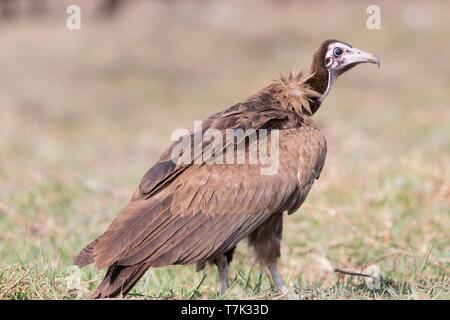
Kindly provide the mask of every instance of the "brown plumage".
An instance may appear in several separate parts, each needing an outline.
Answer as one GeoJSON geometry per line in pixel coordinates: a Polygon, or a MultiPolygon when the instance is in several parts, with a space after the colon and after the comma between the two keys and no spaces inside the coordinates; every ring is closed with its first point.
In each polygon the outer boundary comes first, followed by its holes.
{"type": "MultiPolygon", "coordinates": [[[[279,168],[275,174],[265,175],[260,174],[261,164],[214,164],[196,161],[194,155],[207,155],[206,150],[213,150],[210,157],[219,157],[220,145],[208,141],[192,146],[201,152],[189,154],[176,154],[181,159],[190,156],[193,160],[181,162],[172,161],[172,152],[177,142],[173,143],[161,156],[158,162],[147,172],[127,205],[101,236],[86,247],[75,259],[75,264],[82,266],[94,262],[99,269],[108,268],[104,279],[94,294],[94,298],[111,297],[127,293],[149,267],[197,263],[198,269],[202,269],[206,262],[216,263],[219,269],[223,292],[227,287],[226,273],[236,245],[246,237],[254,247],[259,261],[268,267],[275,282],[282,291],[286,289],[276,267],[276,261],[280,255],[283,212],[293,213],[299,208],[306,198],[313,183],[319,176],[325,161],[326,151],[326,141],[319,129],[313,124],[311,116],[319,107],[328,84],[318,83],[314,76],[323,75],[324,61],[314,57],[311,76],[305,77],[301,73],[293,73],[273,83],[248,99],[210,117],[203,124],[203,131],[212,128],[224,133],[228,129],[269,129],[268,150],[273,142],[270,137],[276,129],[279,134],[279,168]]],[[[316,55],[324,57],[331,43],[342,43],[333,40],[323,44],[316,55]]],[[[234,141],[235,147],[245,143],[247,156],[253,144],[262,137],[253,142],[246,140],[234,141]]]]}

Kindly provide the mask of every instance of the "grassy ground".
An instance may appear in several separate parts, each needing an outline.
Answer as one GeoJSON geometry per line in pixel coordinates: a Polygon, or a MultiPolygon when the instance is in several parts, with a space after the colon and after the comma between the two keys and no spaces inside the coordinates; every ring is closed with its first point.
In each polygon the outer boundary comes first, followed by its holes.
{"type": "MultiPolygon", "coordinates": [[[[323,39],[337,38],[378,55],[383,63],[380,72],[372,66],[361,66],[340,78],[316,117],[328,140],[329,152],[324,170],[303,207],[296,213],[286,218],[281,264],[281,271],[292,288],[288,298],[326,299],[449,299],[450,223],[450,97],[449,85],[450,27],[448,0],[416,4],[381,2],[382,30],[370,31],[365,27],[367,3],[346,5],[341,2],[262,1],[193,3],[165,7],[159,1],[147,2],[138,1],[111,20],[97,17],[88,1],[83,1],[82,31],[68,31],[65,27],[64,1],[50,1],[51,11],[48,16],[31,20],[25,16],[12,23],[0,23],[0,246],[0,299],[63,299],[85,298],[103,276],[92,267],[81,270],[71,267],[71,257],[104,229],[125,203],[141,177],[169,142],[171,131],[176,128],[191,128],[194,122],[250,95],[273,79],[297,65],[308,68],[312,53],[323,39]],[[333,268],[361,271],[374,265],[379,267],[384,277],[379,290],[368,290],[363,278],[337,275],[333,268]]],[[[277,298],[266,274],[260,271],[250,251],[242,243],[231,268],[232,288],[225,297],[218,296],[217,274],[213,267],[197,274],[192,266],[151,269],[132,292],[132,297],[165,298],[277,298]]]]}

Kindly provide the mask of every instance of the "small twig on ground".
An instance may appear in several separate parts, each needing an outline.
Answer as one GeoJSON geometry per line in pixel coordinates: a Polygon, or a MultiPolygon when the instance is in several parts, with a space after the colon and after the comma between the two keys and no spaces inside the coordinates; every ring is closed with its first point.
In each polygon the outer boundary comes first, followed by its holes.
{"type": "Polygon", "coordinates": [[[371,275],[354,271],[348,271],[337,268],[333,270],[337,273],[341,273],[346,275],[357,276],[368,277],[372,277],[371,275]]]}

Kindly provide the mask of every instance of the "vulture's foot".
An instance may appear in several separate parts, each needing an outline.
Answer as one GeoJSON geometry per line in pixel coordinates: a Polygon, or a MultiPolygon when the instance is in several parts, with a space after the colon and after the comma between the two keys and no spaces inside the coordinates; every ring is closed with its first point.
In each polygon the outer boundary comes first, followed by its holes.
{"type": "Polygon", "coordinates": [[[268,266],[270,274],[278,289],[283,295],[288,293],[289,291],[288,287],[286,286],[284,281],[282,277],[277,268],[276,263],[273,263],[268,266]]]}

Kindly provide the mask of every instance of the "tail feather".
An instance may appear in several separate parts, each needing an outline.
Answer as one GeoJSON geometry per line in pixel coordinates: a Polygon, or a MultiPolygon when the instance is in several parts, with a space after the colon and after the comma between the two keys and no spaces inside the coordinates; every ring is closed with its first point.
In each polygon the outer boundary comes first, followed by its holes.
{"type": "Polygon", "coordinates": [[[139,279],[143,276],[150,266],[147,264],[138,264],[130,266],[123,266],[114,264],[108,268],[107,272],[103,280],[97,289],[91,297],[91,298],[95,299],[108,298],[116,297],[120,295],[126,295],[133,287],[139,279]]]}
{"type": "Polygon", "coordinates": [[[95,247],[99,240],[100,240],[101,236],[96,239],[90,243],[77,255],[73,258],[73,263],[81,268],[94,262],[94,251],[95,247]]]}

